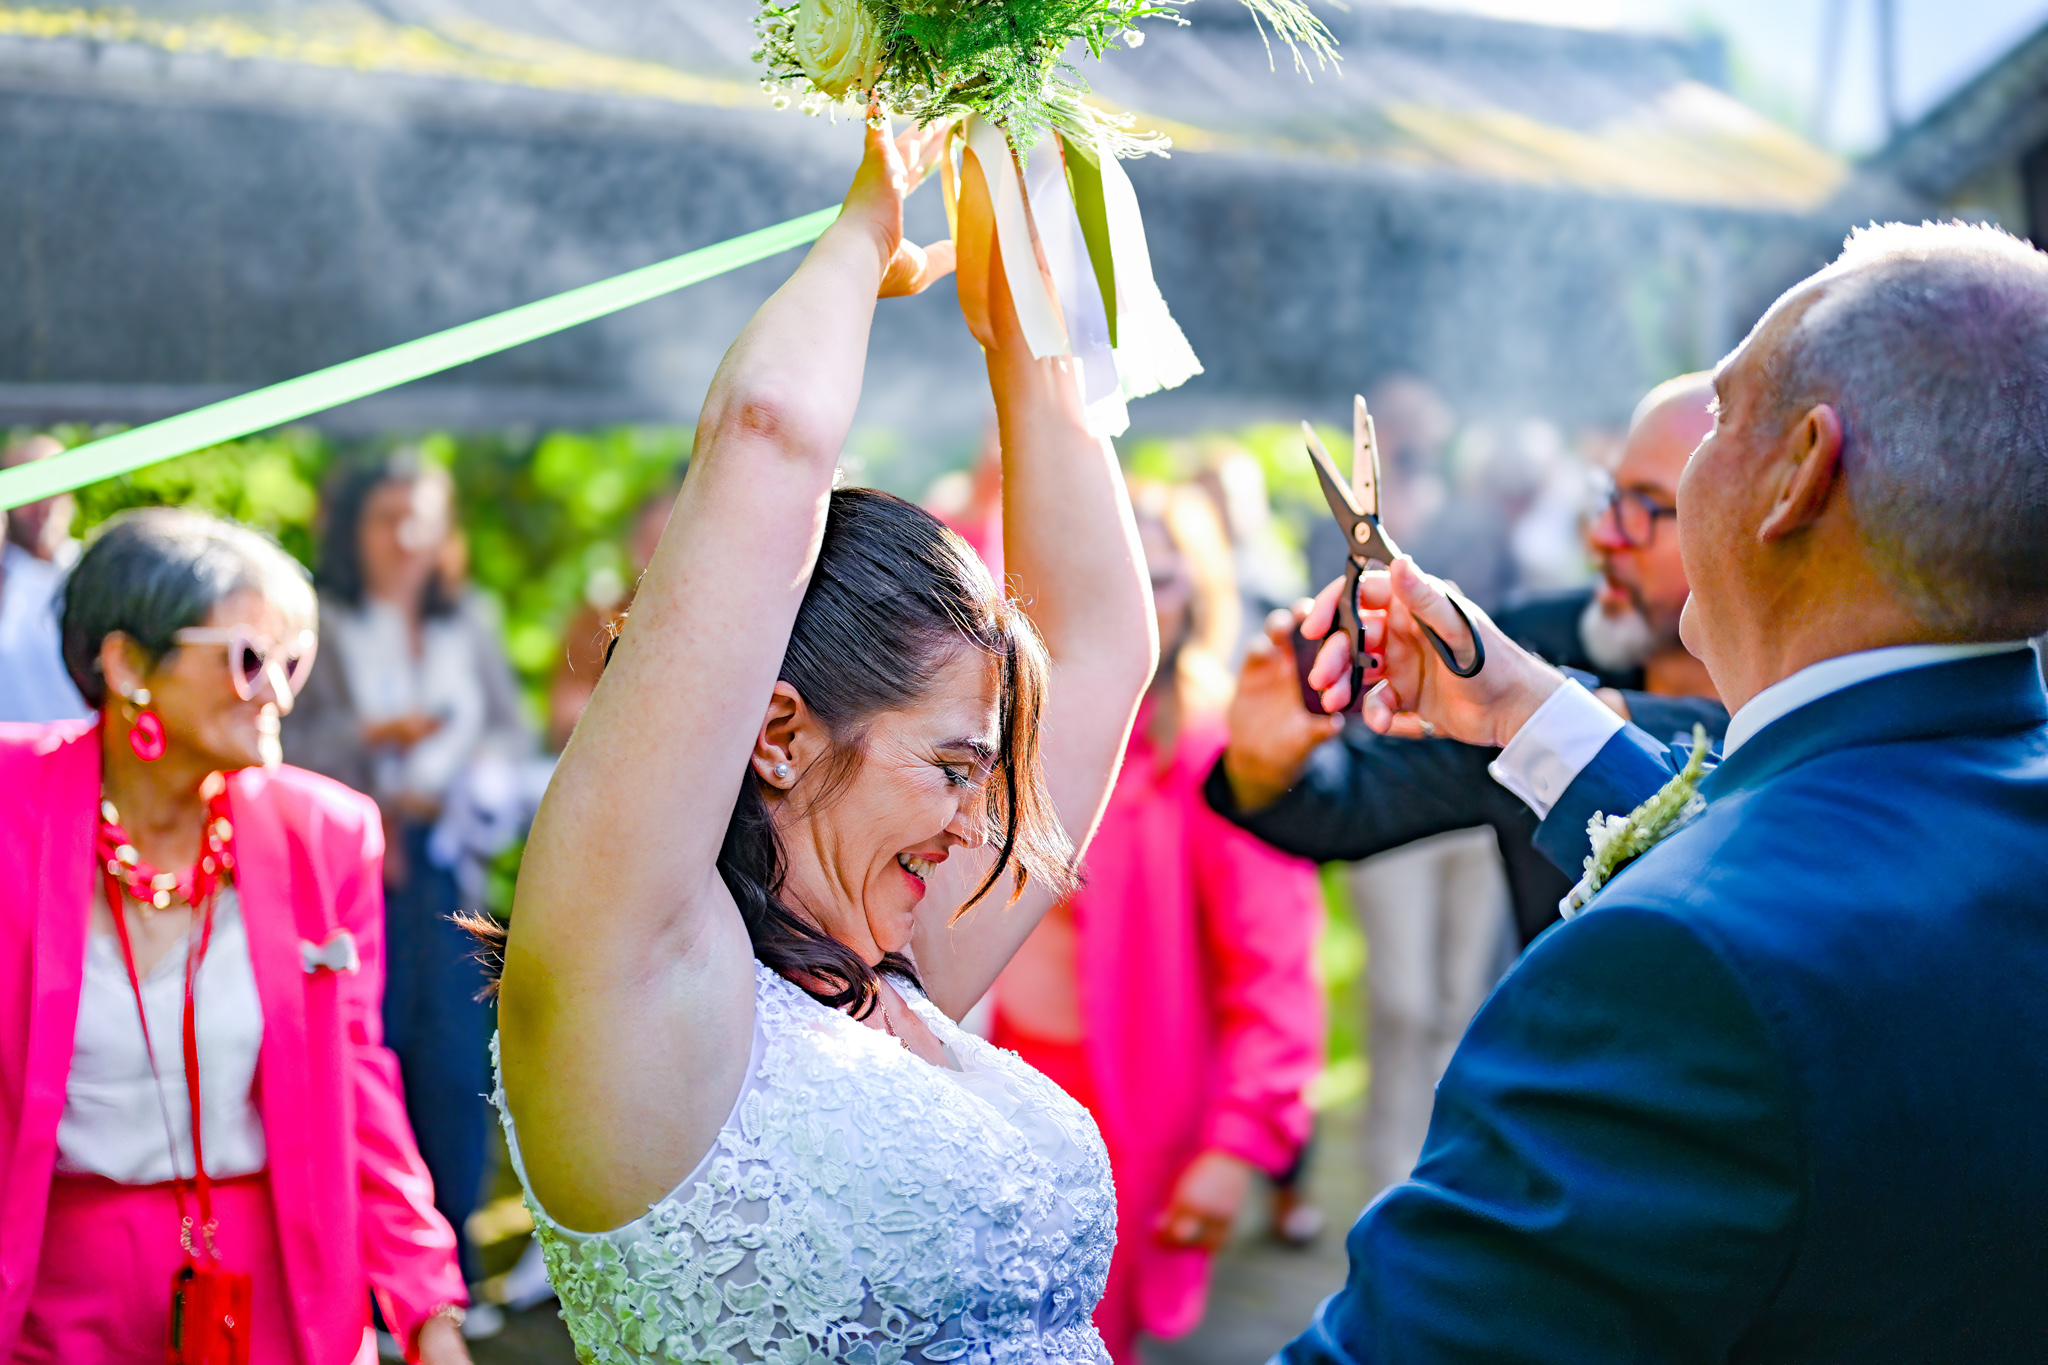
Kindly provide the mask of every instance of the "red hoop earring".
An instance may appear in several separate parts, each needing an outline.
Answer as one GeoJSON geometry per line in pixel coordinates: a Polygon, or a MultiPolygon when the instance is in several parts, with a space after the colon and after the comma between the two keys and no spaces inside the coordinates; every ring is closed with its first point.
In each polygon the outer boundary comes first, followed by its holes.
{"type": "MultiPolygon", "coordinates": [[[[151,763],[162,757],[166,748],[166,737],[161,721],[153,712],[143,708],[134,718],[127,736],[129,745],[139,759],[151,763]]],[[[129,699],[136,706],[146,708],[151,699],[148,689],[139,688],[129,699]]]]}

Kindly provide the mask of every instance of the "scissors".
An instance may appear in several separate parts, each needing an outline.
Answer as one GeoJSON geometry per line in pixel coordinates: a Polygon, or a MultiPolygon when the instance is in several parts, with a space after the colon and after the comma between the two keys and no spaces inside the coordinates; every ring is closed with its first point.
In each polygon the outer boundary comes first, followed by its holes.
{"type": "MultiPolygon", "coordinates": [[[[1303,435],[1327,502],[1343,533],[1348,552],[1344,584],[1337,606],[1336,628],[1350,636],[1352,656],[1352,698],[1361,697],[1362,674],[1370,661],[1363,645],[1357,606],[1359,580],[1369,563],[1389,567],[1402,554],[1381,523],[1379,498],[1380,474],[1374,425],[1363,396],[1354,396],[1354,453],[1351,482],[1348,487],[1308,422],[1302,422],[1303,435]]],[[[1469,667],[1460,665],[1452,648],[1428,624],[1418,622],[1450,673],[1460,678],[1473,678],[1486,663],[1483,641],[1453,592],[1446,597],[1473,639],[1475,654],[1469,667]]]]}

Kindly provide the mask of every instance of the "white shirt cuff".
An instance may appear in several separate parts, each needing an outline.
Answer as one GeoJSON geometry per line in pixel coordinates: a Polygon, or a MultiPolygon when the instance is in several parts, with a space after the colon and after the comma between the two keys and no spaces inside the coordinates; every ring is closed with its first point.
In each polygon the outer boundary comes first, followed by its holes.
{"type": "Polygon", "coordinates": [[[1548,815],[1555,802],[1625,722],[1618,715],[1574,680],[1567,679],[1535,712],[1488,767],[1492,776],[1533,810],[1540,820],[1548,815]]]}

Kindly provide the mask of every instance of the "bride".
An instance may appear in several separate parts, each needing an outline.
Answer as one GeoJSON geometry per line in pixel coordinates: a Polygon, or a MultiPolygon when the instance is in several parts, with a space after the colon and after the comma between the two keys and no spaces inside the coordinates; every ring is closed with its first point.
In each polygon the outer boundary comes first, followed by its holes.
{"type": "MultiPolygon", "coordinates": [[[[872,131],[842,214],[727,353],[705,401],[693,464],[613,658],[562,759],[528,844],[502,971],[500,1106],[566,1320],[584,1361],[1106,1362],[1091,1320],[1114,1244],[1114,1202],[1104,1147],[1088,1115],[1044,1077],[956,1025],[1062,892],[1101,810],[1157,650],[1148,587],[1113,449],[1087,432],[1070,361],[1030,357],[998,266],[986,261],[989,321],[979,325],[1004,451],[1006,600],[963,542],[915,506],[876,491],[833,489],[835,464],[857,403],[875,298],[916,292],[952,267],[950,244],[922,252],[902,239],[902,199],[941,147],[935,133],[872,131]]],[[[988,222],[985,204],[967,202],[962,222],[988,222]]]]}

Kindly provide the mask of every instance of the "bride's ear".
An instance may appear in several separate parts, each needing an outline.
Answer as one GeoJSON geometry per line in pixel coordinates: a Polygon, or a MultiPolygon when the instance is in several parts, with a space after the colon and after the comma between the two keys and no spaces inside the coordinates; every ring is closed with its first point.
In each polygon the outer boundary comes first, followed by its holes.
{"type": "Polygon", "coordinates": [[[802,777],[805,771],[829,749],[829,737],[796,690],[787,681],[776,681],[751,758],[754,771],[773,792],[789,792],[802,777]]]}

